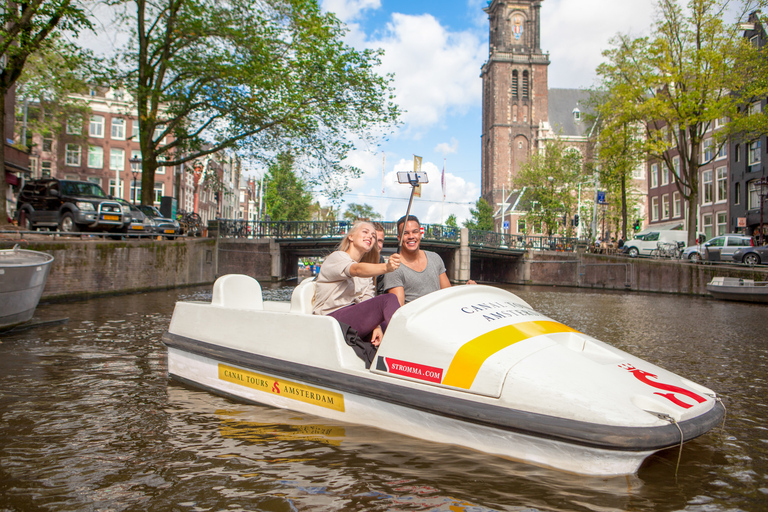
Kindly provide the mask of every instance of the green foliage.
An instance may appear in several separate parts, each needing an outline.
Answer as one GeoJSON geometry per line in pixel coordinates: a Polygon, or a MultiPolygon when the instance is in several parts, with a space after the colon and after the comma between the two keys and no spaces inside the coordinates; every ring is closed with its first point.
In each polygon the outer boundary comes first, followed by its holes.
{"type": "Polygon", "coordinates": [[[347,209],[343,215],[344,220],[377,220],[381,219],[381,215],[376,212],[373,207],[367,204],[362,204],[350,203],[347,207],[347,209]]]}
{"type": "Polygon", "coordinates": [[[296,156],[295,166],[305,172],[309,186],[318,186],[335,203],[347,189],[348,178],[358,176],[359,170],[341,163],[353,145],[352,138],[375,144],[372,132],[395,122],[399,113],[392,100],[391,78],[375,74],[381,52],[370,50],[358,51],[344,44],[345,28],[331,13],[323,13],[315,0],[244,0],[232,3],[215,0],[160,0],[156,2],[112,0],[112,4],[125,5],[125,22],[138,26],[136,35],[115,64],[123,71],[112,78],[127,85],[137,97],[143,165],[143,189],[152,189],[158,156],[166,156],[169,166],[178,165],[225,148],[235,148],[243,158],[271,163],[282,151],[296,156]]]}
{"type": "MultiPolygon", "coordinates": [[[[91,23],[81,2],[70,0],[40,0],[32,2],[5,2],[0,10],[0,53],[5,61],[0,69],[0,98],[5,98],[7,93],[13,88],[21,75],[30,56],[39,50],[55,29],[75,35],[81,30],[91,28],[91,23]]],[[[5,156],[5,144],[0,144],[0,225],[7,224],[6,205],[5,156]]],[[[5,122],[0,122],[0,140],[6,141],[5,122]]],[[[5,120],[5,101],[0,101],[0,119],[5,120]]]]}
{"type": "Polygon", "coordinates": [[[479,198],[476,203],[474,208],[470,208],[471,219],[464,221],[463,226],[470,229],[486,231],[493,231],[495,227],[493,216],[493,209],[489,203],[483,198],[479,198]]]}
{"type": "Polygon", "coordinates": [[[282,154],[277,158],[277,162],[270,166],[265,177],[264,197],[266,212],[272,221],[305,221],[310,220],[311,213],[312,197],[305,184],[293,171],[293,158],[288,154],[282,154]]]}
{"type": "MultiPolygon", "coordinates": [[[[677,0],[659,0],[659,20],[651,37],[634,39],[622,34],[612,41],[612,48],[603,53],[608,61],[597,68],[610,106],[620,123],[644,122],[646,138],[644,148],[650,157],[660,161],[669,168],[679,192],[688,204],[687,218],[695,220],[699,189],[699,167],[710,162],[700,159],[702,141],[712,132],[716,145],[725,143],[729,135],[743,129],[748,110],[739,107],[746,97],[763,97],[768,91],[766,61],[761,51],[745,42],[736,26],[728,26],[723,20],[723,0],[690,0],[684,9],[677,0]],[[729,119],[727,126],[721,130],[710,132],[718,119],[729,119]],[[680,147],[680,165],[677,169],[672,163],[680,147]]],[[[691,221],[688,232],[688,244],[694,244],[697,226],[691,221]]]]}
{"type": "Polygon", "coordinates": [[[458,228],[457,218],[455,214],[450,214],[448,218],[446,219],[445,224],[447,227],[458,228]]]}
{"type": "MultiPolygon", "coordinates": [[[[576,192],[579,184],[583,179],[583,167],[582,156],[577,150],[567,147],[561,139],[546,142],[543,152],[534,153],[527,163],[523,165],[520,172],[515,179],[515,187],[525,188],[522,205],[526,212],[526,226],[544,224],[549,235],[553,235],[563,226],[562,219],[564,214],[569,220],[576,212],[578,199],[576,192]]],[[[570,222],[566,222],[565,231],[570,235],[571,227],[570,222]]]]}

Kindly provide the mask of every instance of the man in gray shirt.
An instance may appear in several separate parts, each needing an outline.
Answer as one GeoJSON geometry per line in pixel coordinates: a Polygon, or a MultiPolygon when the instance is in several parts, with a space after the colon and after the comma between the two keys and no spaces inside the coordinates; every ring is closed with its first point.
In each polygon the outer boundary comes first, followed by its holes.
{"type": "MultiPolygon", "coordinates": [[[[420,250],[421,232],[421,227],[417,218],[410,214],[407,220],[403,217],[397,221],[398,239],[402,238],[401,257],[401,266],[396,270],[383,276],[383,289],[397,296],[400,303],[402,305],[434,291],[452,286],[447,276],[445,266],[440,256],[433,252],[420,250]]],[[[475,284],[473,280],[467,284],[475,284]]]]}

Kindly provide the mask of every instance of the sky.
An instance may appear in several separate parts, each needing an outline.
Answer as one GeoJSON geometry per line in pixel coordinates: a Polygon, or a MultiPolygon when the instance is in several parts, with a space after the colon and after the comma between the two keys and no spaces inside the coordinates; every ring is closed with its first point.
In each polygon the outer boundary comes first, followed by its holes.
{"type": "MultiPolygon", "coordinates": [[[[470,210],[480,196],[481,68],[488,58],[488,16],[482,9],[488,4],[486,0],[321,0],[322,9],[333,13],[348,26],[347,43],[356,48],[381,48],[385,51],[380,72],[393,74],[396,100],[404,114],[398,130],[375,147],[362,147],[350,154],[348,162],[363,170],[362,176],[350,182],[351,191],[344,196],[345,203],[369,204],[387,221],[395,220],[406,213],[410,186],[396,183],[396,172],[413,170],[413,155],[422,156],[422,169],[428,173],[430,183],[422,187],[422,197],[415,199],[411,211],[424,223],[442,223],[452,213],[461,221],[470,217],[470,210]],[[441,181],[443,167],[445,171],[446,192],[444,201],[441,181]]],[[[541,10],[541,50],[549,53],[551,63],[548,70],[550,88],[587,88],[596,84],[596,69],[611,38],[620,33],[638,36],[649,34],[655,17],[655,0],[543,0],[541,10]]]]}

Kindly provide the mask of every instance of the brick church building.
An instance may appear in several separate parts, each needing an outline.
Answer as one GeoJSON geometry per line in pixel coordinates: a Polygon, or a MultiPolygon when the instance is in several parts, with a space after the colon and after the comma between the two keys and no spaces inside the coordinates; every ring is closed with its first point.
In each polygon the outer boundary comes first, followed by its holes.
{"type": "Polygon", "coordinates": [[[515,234],[521,232],[524,213],[519,210],[521,191],[514,188],[514,178],[533,152],[541,149],[547,139],[559,138],[579,151],[585,159],[591,156],[587,138],[588,126],[581,119],[589,92],[577,89],[548,89],[549,54],[542,51],[540,43],[541,0],[491,0],[485,10],[489,17],[489,56],[481,71],[483,94],[481,153],[481,195],[495,210],[497,230],[515,234]],[[509,222],[508,229],[502,229],[503,220],[509,222]]]}

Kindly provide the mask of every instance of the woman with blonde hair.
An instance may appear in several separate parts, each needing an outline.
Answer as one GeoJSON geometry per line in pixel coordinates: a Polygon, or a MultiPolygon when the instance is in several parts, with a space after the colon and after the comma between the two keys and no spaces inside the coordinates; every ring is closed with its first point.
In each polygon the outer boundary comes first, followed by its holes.
{"type": "Polygon", "coordinates": [[[400,265],[400,254],[393,254],[386,263],[379,263],[379,254],[374,226],[370,222],[357,221],[341,241],[336,251],[330,254],[322,264],[317,279],[313,313],[319,315],[328,315],[356,330],[360,338],[370,337],[370,342],[374,347],[378,347],[391,317],[399,307],[398,299],[390,294],[375,296],[373,277],[396,270],[400,265]]]}

